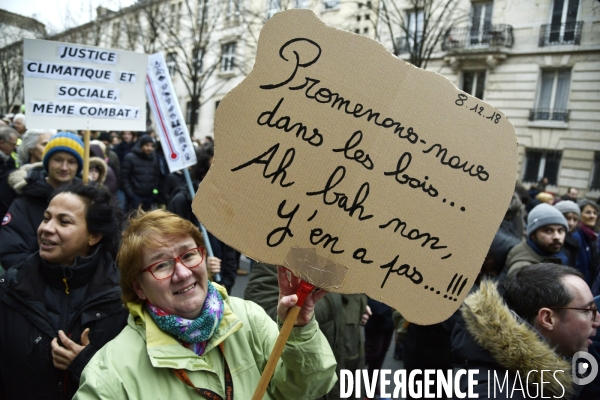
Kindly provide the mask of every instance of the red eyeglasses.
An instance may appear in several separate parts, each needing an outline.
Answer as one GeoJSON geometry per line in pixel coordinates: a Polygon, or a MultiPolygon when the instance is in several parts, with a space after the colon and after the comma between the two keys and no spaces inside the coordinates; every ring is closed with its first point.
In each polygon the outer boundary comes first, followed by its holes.
{"type": "Polygon", "coordinates": [[[198,247],[186,251],[179,256],[172,259],[161,260],[143,269],[143,272],[150,272],[155,279],[162,280],[170,278],[174,273],[176,263],[179,262],[188,269],[194,268],[201,264],[204,259],[204,247],[198,247]]]}

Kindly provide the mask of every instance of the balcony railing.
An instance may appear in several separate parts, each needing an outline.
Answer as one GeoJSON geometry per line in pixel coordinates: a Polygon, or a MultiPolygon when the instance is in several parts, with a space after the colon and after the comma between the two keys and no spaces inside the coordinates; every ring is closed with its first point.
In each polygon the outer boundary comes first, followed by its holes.
{"type": "Polygon", "coordinates": [[[556,45],[566,45],[568,44],[579,45],[580,43],[583,21],[578,21],[576,22],[571,22],[560,24],[546,24],[541,26],[539,44],[540,47],[556,45]]]}
{"type": "Polygon", "coordinates": [[[531,121],[540,120],[557,121],[568,122],[570,110],[560,109],[543,109],[539,108],[530,110],[529,119],[531,121]]]}
{"type": "Polygon", "coordinates": [[[451,29],[444,37],[442,44],[442,51],[450,51],[479,49],[493,47],[503,47],[510,48],[513,44],[513,30],[511,25],[503,24],[486,25],[482,28],[478,27],[456,27],[451,29]]]}

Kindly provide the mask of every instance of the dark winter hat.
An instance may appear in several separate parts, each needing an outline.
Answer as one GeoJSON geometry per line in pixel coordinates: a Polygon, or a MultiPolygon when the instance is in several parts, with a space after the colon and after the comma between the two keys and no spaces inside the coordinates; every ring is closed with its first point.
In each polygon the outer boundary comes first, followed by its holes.
{"type": "Polygon", "coordinates": [[[554,205],[563,215],[570,212],[576,214],[580,217],[580,210],[578,205],[574,202],[570,200],[564,200],[554,205]]]}
{"type": "Polygon", "coordinates": [[[600,212],[600,206],[596,203],[588,199],[583,199],[577,202],[579,209],[582,210],[583,210],[584,207],[588,205],[593,207],[597,212],[600,212]]]}
{"type": "Polygon", "coordinates": [[[97,139],[101,141],[104,141],[111,142],[112,140],[111,136],[109,132],[101,132],[98,137],[97,139]]]}
{"type": "Polygon", "coordinates": [[[146,144],[150,143],[154,143],[154,141],[150,136],[146,135],[144,135],[139,139],[140,143],[140,146],[144,146],[146,144]]]}
{"type": "Polygon", "coordinates": [[[43,164],[44,168],[48,173],[48,165],[50,158],[54,154],[58,152],[66,152],[74,156],[77,160],[79,165],[77,173],[79,175],[83,167],[84,143],[78,136],[70,132],[60,132],[51,138],[45,147],[43,157],[43,164]]]}
{"type": "Polygon", "coordinates": [[[548,225],[560,225],[564,226],[566,232],[569,230],[567,221],[561,212],[556,207],[546,203],[542,203],[533,208],[528,215],[527,237],[528,237],[538,229],[548,225]]]}

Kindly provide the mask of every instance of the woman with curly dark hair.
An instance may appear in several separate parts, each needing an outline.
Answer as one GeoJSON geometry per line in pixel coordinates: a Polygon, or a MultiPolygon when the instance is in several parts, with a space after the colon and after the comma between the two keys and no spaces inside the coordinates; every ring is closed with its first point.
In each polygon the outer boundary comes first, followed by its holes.
{"type": "Polygon", "coordinates": [[[119,274],[114,262],[119,246],[119,220],[110,202],[110,193],[80,184],[63,188],[53,195],[37,231],[39,250],[0,277],[0,399],[71,399],[77,389],[82,370],[96,352],[119,333],[126,324],[127,312],[120,301],[119,274]]]}

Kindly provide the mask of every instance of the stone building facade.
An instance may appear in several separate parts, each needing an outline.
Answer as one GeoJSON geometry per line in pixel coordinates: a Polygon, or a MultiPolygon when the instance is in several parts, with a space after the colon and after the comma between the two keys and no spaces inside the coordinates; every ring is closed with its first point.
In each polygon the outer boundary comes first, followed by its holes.
{"type": "MultiPolygon", "coordinates": [[[[515,127],[519,144],[519,179],[527,185],[548,177],[547,190],[561,194],[569,187],[576,187],[587,197],[600,198],[600,3],[596,0],[540,0],[535,2],[508,0],[454,0],[458,3],[452,24],[445,27],[427,61],[426,68],[444,75],[461,89],[492,104],[504,113],[515,127]]],[[[278,11],[291,8],[310,8],[327,24],[376,39],[402,59],[411,60],[407,47],[418,45],[425,21],[417,0],[141,0],[130,7],[116,11],[99,8],[95,20],[47,39],[152,53],[161,50],[170,68],[180,104],[197,138],[212,135],[214,114],[220,100],[251,71],[261,26],[278,11]],[[396,10],[398,17],[394,22],[400,27],[390,32],[390,19],[381,18],[385,10],[396,10]],[[197,22],[202,15],[206,15],[204,27],[198,29],[197,22]],[[201,89],[192,89],[194,80],[201,89]]],[[[452,0],[429,0],[438,4],[452,0]]]]}
{"type": "MultiPolygon", "coordinates": [[[[464,1],[460,5],[466,16],[444,35],[439,46],[433,54],[427,68],[445,76],[461,89],[492,104],[504,113],[515,127],[519,145],[519,170],[517,178],[527,185],[536,183],[545,177],[550,181],[546,190],[560,194],[565,193],[568,187],[577,187],[582,195],[595,199],[600,197],[600,2],[590,0],[546,0],[533,2],[527,1],[501,0],[464,1]]],[[[407,14],[414,13],[411,0],[395,1],[407,14]]],[[[391,49],[389,34],[383,41],[391,49]]],[[[400,52],[399,57],[407,59],[407,55],[400,52]]],[[[417,17],[417,30],[421,20],[417,17]]]]}

